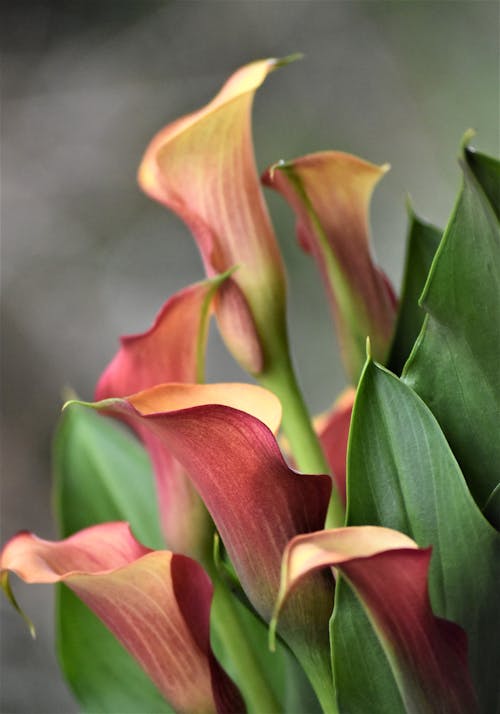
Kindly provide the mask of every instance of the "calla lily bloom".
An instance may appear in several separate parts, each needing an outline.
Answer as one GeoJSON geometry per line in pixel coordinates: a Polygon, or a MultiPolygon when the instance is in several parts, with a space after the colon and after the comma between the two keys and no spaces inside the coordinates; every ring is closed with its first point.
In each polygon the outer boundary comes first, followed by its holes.
{"type": "MultiPolygon", "coordinates": [[[[121,347],[100,378],[95,391],[96,400],[128,395],[167,382],[192,383],[202,377],[208,324],[214,296],[224,277],[195,284],[177,293],[165,303],[151,328],[144,333],[121,338],[121,347]]],[[[179,464],[154,434],[132,420],[130,425],[135,429],[147,448],[155,471],[161,521],[167,545],[175,552],[203,559],[204,553],[212,548],[213,526],[203,503],[179,464]]]]}
{"type": "Polygon", "coordinates": [[[281,64],[277,59],[267,59],[246,65],[233,74],[213,100],[203,108],[169,124],[155,136],[146,151],[138,173],[139,184],[147,194],[175,212],[187,223],[197,242],[208,277],[214,276],[235,266],[239,268],[224,285],[217,299],[216,312],[223,337],[236,359],[251,373],[258,374],[267,369],[274,349],[281,351],[286,341],[285,314],[285,283],[282,262],[260,187],[254,159],[251,132],[251,111],[254,94],[270,72],[281,64]]]}
{"type": "Polygon", "coordinates": [[[301,246],[315,258],[324,279],[330,299],[339,338],[345,368],[353,384],[357,384],[365,359],[366,337],[370,337],[374,358],[383,363],[389,349],[396,312],[396,299],[387,278],[373,262],[370,249],[368,211],[373,189],[388,169],[388,165],[378,166],[342,152],[327,151],[309,155],[290,161],[277,163],[265,172],[262,178],[264,184],[279,191],[291,206],[297,216],[297,234],[301,246]]]}
{"type": "MultiPolygon", "coordinates": [[[[495,673],[483,665],[483,645],[493,661],[499,539],[474,502],[437,419],[406,383],[367,361],[358,387],[368,336],[374,359],[384,362],[392,337],[397,302],[389,282],[370,256],[368,210],[373,189],[387,169],[339,152],[324,152],[271,166],[262,181],[282,193],[296,213],[299,241],[316,259],[327,285],[350,386],[314,427],[295,379],[286,335],[284,270],[260,189],[252,149],[250,116],[254,93],[279,62],[273,59],[251,63],[236,72],[207,106],[168,125],[149,144],[138,174],[143,190],[182,217],[195,235],[209,279],[171,297],[147,332],[126,337],[98,383],[95,402],[65,405],[88,424],[85,440],[70,438],[70,429],[61,429],[56,447],[57,494],[65,540],[51,543],[24,532],[11,539],[0,553],[0,584],[17,608],[8,580],[11,571],[27,582],[64,583],[80,597],[139,663],[174,711],[190,714],[255,714],[307,711],[308,691],[282,684],[290,649],[310,680],[324,713],[472,714],[489,711],[497,694],[495,673]],[[202,384],[208,319],[214,310],[222,335],[235,357],[262,384],[202,384]],[[163,550],[152,497],[149,463],[135,440],[82,406],[127,422],[144,443],[154,466],[163,530],[169,550],[163,550]],[[279,428],[301,473],[289,467],[277,445],[279,428]],[[269,625],[271,647],[280,636],[280,653],[269,663],[262,620],[269,625]],[[125,520],[146,543],[160,547],[156,552],[137,542],[125,520]],[[328,528],[345,522],[346,490],[349,527],[328,528]],[[346,456],[349,439],[349,485],[346,489],[346,456]],[[107,519],[113,522],[75,530],[107,519]]],[[[466,188],[432,264],[424,293],[442,316],[436,323],[431,309],[411,354],[416,355],[427,337],[455,336],[465,369],[458,393],[453,380],[446,383],[460,402],[463,389],[472,405],[474,376],[480,372],[494,384],[494,345],[479,368],[473,346],[488,333],[493,312],[475,313],[455,299],[470,263],[486,285],[484,304],[495,300],[497,243],[493,229],[498,210],[489,206],[500,175],[500,165],[478,158],[476,178],[466,176],[466,188]],[[475,237],[487,236],[478,252],[475,237]],[[445,251],[452,236],[456,250],[445,251]]],[[[87,710],[111,711],[122,690],[136,702],[157,702],[160,695],[91,614],[65,590],[59,604],[61,642],[73,641],[59,652],[66,672],[78,673],[97,705],[87,710]],[[110,677],[102,677],[99,664],[84,671],[94,645],[102,654],[111,640],[110,677]],[[127,665],[140,685],[127,682],[127,665]]],[[[493,422],[477,401],[477,432],[488,445],[493,422]]],[[[426,394],[435,386],[424,369],[432,353],[426,350],[417,376],[426,394]]],[[[421,265],[412,285],[424,283],[421,265]]],[[[416,336],[422,322],[416,319],[409,332],[416,336]]],[[[402,293],[411,301],[414,289],[402,293]]]]}
{"type": "Polygon", "coordinates": [[[387,528],[368,526],[360,526],[322,531],[297,537],[290,542],[284,553],[280,591],[273,618],[273,628],[287,599],[297,586],[312,573],[330,567],[342,574],[361,601],[388,657],[407,712],[433,714],[471,714],[478,709],[467,663],[467,641],[465,633],[458,625],[433,615],[428,594],[428,573],[431,549],[420,549],[414,541],[404,534],[387,528]]]}
{"type": "MultiPolygon", "coordinates": [[[[287,467],[272,431],[279,425],[279,401],[269,391],[250,385],[163,385],[123,399],[111,399],[91,405],[107,414],[122,415],[154,433],[184,467],[214,520],[246,595],[263,619],[269,622],[278,590],[282,552],[289,540],[297,534],[314,531],[324,525],[332,482],[329,476],[300,474],[287,467]]],[[[331,682],[328,628],[333,602],[332,582],[322,573],[298,592],[284,613],[280,626],[280,633],[298,657],[313,682],[331,682]]]]}
{"type": "Polygon", "coordinates": [[[212,586],[208,577],[200,565],[192,559],[166,551],[152,551],[136,541],[126,523],[109,523],[88,528],[62,541],[52,542],[40,539],[28,533],[20,533],[5,545],[0,558],[0,572],[5,587],[8,571],[13,572],[27,583],[63,583],[72,589],[105,624],[140,664],[175,710],[184,714],[205,714],[209,712],[227,714],[245,711],[244,703],[236,687],[215,658],[210,646],[209,627],[212,586]]]}

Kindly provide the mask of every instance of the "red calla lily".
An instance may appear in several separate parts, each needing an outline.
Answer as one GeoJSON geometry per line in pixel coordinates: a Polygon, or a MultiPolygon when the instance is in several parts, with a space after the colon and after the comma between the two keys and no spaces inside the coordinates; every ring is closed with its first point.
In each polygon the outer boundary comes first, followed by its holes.
{"type": "Polygon", "coordinates": [[[281,64],[278,59],[266,59],[246,65],[233,74],[213,100],[203,108],[169,124],[156,135],[147,149],[140,167],[138,177],[141,186],[146,193],[175,212],[187,223],[197,242],[208,277],[238,266],[237,270],[224,285],[217,299],[216,312],[223,337],[238,361],[252,373],[257,374],[267,369],[272,358],[268,347],[286,342],[285,313],[285,285],[282,261],[261,191],[253,153],[251,130],[251,111],[254,94],[269,73],[281,64]]]}
{"type": "MultiPolygon", "coordinates": [[[[154,434],[184,467],[213,518],[245,592],[256,609],[265,620],[270,619],[279,585],[281,557],[287,542],[297,534],[314,531],[324,525],[332,482],[329,476],[300,474],[287,467],[271,429],[279,424],[279,403],[273,395],[262,388],[246,385],[163,385],[127,398],[106,400],[91,406],[107,413],[126,416],[154,434]]],[[[321,574],[299,592],[291,601],[281,621],[280,631],[312,678],[331,682],[329,658],[328,623],[333,604],[333,589],[330,579],[321,574]]]]}
{"type": "Polygon", "coordinates": [[[236,687],[216,660],[210,646],[209,627],[212,586],[208,577],[200,565],[192,559],[166,551],[152,551],[137,542],[126,523],[109,523],[88,528],[62,541],[52,542],[40,539],[28,533],[20,533],[5,545],[0,557],[0,570],[3,582],[8,572],[13,572],[27,583],[63,583],[72,589],[106,625],[137,660],[175,710],[187,714],[226,713],[245,712],[244,703],[236,687]]]}
{"type": "MultiPolygon", "coordinates": [[[[214,295],[221,282],[221,278],[192,285],[177,293],[165,303],[150,329],[141,334],[122,337],[119,350],[100,378],[95,391],[96,400],[132,394],[165,382],[194,382],[202,376],[208,324],[214,295]]],[[[175,552],[202,559],[206,551],[212,548],[213,525],[204,505],[181,466],[163,444],[147,429],[132,420],[131,425],[142,439],[150,455],[155,472],[162,528],[168,546],[175,552]]]]}
{"type": "Polygon", "coordinates": [[[322,531],[297,537],[289,543],[284,553],[281,586],[273,620],[273,627],[288,597],[306,576],[330,566],[344,576],[362,603],[387,655],[407,711],[412,714],[471,714],[477,710],[477,704],[467,664],[467,642],[465,633],[458,625],[433,615],[428,594],[428,573],[431,549],[419,549],[416,543],[406,535],[388,528],[369,526],[359,526],[322,531]]]}
{"type": "Polygon", "coordinates": [[[374,358],[383,363],[390,344],[396,312],[396,300],[388,279],[374,263],[371,256],[369,235],[368,210],[373,189],[389,166],[378,166],[342,152],[327,151],[276,164],[264,173],[263,182],[281,193],[294,210],[297,218],[297,234],[302,247],[314,257],[324,278],[330,299],[346,370],[353,384],[357,384],[366,356],[366,336],[370,337],[374,358]]]}

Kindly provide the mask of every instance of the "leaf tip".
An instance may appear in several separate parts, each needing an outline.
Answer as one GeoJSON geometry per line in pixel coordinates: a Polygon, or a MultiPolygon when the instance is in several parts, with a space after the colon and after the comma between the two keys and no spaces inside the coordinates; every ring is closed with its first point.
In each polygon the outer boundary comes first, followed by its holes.
{"type": "Polygon", "coordinates": [[[371,343],[370,338],[368,335],[366,338],[366,358],[367,362],[371,362],[372,360],[371,347],[371,343]]]}
{"type": "Polygon", "coordinates": [[[474,151],[469,146],[470,141],[476,136],[476,130],[472,128],[468,128],[465,132],[462,138],[460,146],[462,155],[467,149],[474,151]]]}
{"type": "Polygon", "coordinates": [[[405,207],[409,221],[415,219],[416,215],[415,211],[413,207],[413,202],[410,193],[406,193],[405,200],[405,207]]]}
{"type": "Polygon", "coordinates": [[[278,69],[294,62],[300,60],[304,58],[304,54],[300,52],[296,52],[298,53],[293,53],[282,58],[278,58],[274,60],[274,69],[278,69]]]}

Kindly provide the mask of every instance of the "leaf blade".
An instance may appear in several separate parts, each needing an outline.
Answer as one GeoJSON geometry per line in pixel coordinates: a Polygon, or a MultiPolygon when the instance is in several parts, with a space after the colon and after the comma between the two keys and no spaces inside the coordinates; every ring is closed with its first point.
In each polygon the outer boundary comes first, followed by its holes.
{"type": "MultiPolygon", "coordinates": [[[[500,228],[493,209],[470,170],[464,165],[464,185],[432,266],[421,300],[427,314],[421,333],[403,372],[403,380],[418,393],[435,415],[461,467],[470,489],[479,507],[483,509],[499,483],[500,441],[491,437],[497,428],[500,411],[500,373],[497,366],[500,346],[500,228]]],[[[493,512],[489,511],[492,523],[500,527],[500,507],[493,512]]]]}

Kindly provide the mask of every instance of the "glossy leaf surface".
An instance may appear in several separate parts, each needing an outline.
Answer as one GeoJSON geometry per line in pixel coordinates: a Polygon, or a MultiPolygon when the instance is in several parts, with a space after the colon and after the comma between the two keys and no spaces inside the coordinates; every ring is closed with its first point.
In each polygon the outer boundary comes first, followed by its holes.
{"type": "Polygon", "coordinates": [[[442,231],[418,218],[410,207],[409,212],[409,228],[406,252],[406,261],[395,331],[387,364],[388,368],[393,372],[400,375],[421,329],[425,314],[423,308],[419,306],[419,300],[427,278],[431,264],[441,239],[442,231]]]}
{"type": "MultiPolygon", "coordinates": [[[[468,635],[469,663],[483,713],[494,711],[498,694],[495,656],[500,628],[500,611],[498,607],[498,582],[500,578],[500,538],[478,509],[443,434],[431,412],[415,393],[395,376],[369,361],[361,380],[354,409],[348,459],[348,525],[383,525],[406,533],[422,547],[433,546],[429,585],[432,606],[435,613],[462,626],[468,635]]],[[[343,657],[351,656],[353,669],[357,657],[366,660],[367,653],[355,642],[348,643],[346,632],[356,633],[353,602],[343,607],[338,603],[333,629],[335,659],[341,663],[343,657]],[[342,639],[336,640],[336,632],[343,630],[342,639]]],[[[381,678],[387,678],[388,670],[376,659],[368,667],[381,678]]],[[[388,712],[383,701],[373,703],[373,713],[388,712]]],[[[342,699],[341,670],[337,673],[339,690],[342,699]]],[[[362,691],[365,684],[359,680],[359,686],[362,691]]]]}
{"type": "Polygon", "coordinates": [[[500,229],[498,220],[485,192],[468,168],[464,165],[464,186],[434,261],[421,300],[427,315],[422,331],[403,373],[404,381],[416,391],[428,405],[437,419],[460,465],[474,498],[491,522],[500,528],[500,439],[494,437],[498,431],[500,410],[500,229]]]}
{"type": "Polygon", "coordinates": [[[469,167],[479,183],[492,206],[498,219],[500,220],[500,162],[494,158],[477,151],[472,146],[466,146],[464,150],[465,159],[469,167]]]}

